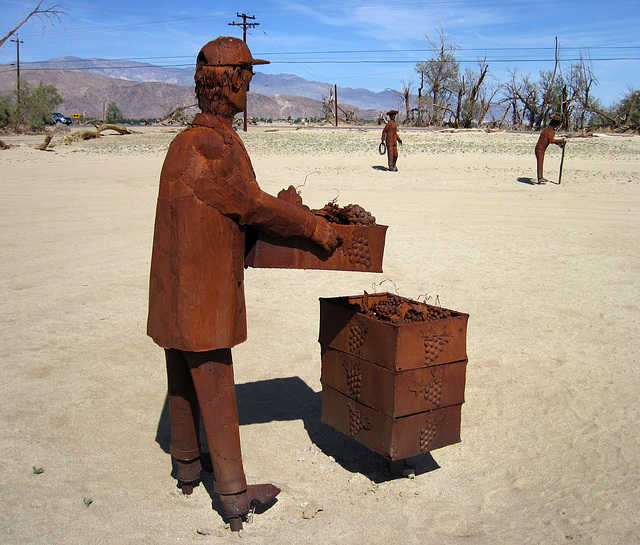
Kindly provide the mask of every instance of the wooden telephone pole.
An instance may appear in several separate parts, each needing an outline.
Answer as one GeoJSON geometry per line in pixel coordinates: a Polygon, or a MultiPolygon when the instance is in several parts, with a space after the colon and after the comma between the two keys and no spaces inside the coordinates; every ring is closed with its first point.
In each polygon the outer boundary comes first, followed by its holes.
{"type": "MultiPolygon", "coordinates": [[[[237,17],[242,18],[242,23],[236,22],[227,23],[231,26],[243,26],[243,40],[246,45],[247,39],[246,34],[247,28],[252,28],[260,24],[256,22],[252,23],[247,22],[247,19],[255,20],[255,16],[250,16],[244,13],[237,13],[237,17]]],[[[244,132],[247,132],[247,121],[248,117],[247,106],[247,98],[245,95],[244,114],[244,132]]]]}
{"type": "Polygon", "coordinates": [[[19,39],[16,34],[16,39],[12,39],[11,41],[16,43],[17,49],[17,59],[16,66],[17,70],[16,74],[17,80],[16,87],[17,85],[17,102],[20,103],[20,62],[19,49],[20,43],[25,43],[19,39]]]}

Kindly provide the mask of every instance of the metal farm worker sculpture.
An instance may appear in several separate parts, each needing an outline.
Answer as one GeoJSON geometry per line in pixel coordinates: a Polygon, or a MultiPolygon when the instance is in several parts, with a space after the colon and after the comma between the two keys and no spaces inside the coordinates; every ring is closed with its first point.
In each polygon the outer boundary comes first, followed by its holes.
{"type": "Polygon", "coordinates": [[[551,119],[549,125],[542,130],[538,141],[535,147],[535,154],[537,166],[537,180],[538,184],[545,183],[549,181],[543,177],[543,168],[545,153],[548,145],[552,143],[564,147],[566,141],[563,139],[555,139],[555,128],[561,125],[562,121],[561,117],[558,115],[554,115],[551,119]]]}
{"type": "Polygon", "coordinates": [[[388,171],[398,171],[396,165],[398,154],[397,143],[402,144],[402,141],[398,135],[398,129],[395,117],[399,111],[396,110],[392,110],[386,113],[390,118],[390,119],[385,126],[382,132],[382,137],[381,141],[386,144],[388,157],[388,171]]]}
{"type": "Polygon", "coordinates": [[[166,351],[171,437],[170,453],[177,463],[177,478],[184,494],[191,494],[201,471],[199,424],[202,414],[214,472],[214,489],[220,496],[224,511],[234,531],[242,529],[242,519],[252,505],[269,503],[281,490],[270,484],[247,486],[242,460],[231,348],[247,339],[243,278],[244,272],[245,226],[252,226],[274,236],[299,236],[308,238],[327,250],[333,249],[338,243],[337,235],[325,220],[300,207],[263,192],[258,185],[247,151],[232,126],[233,116],[242,111],[253,72],[252,65],[269,62],[253,58],[245,43],[233,37],[220,37],[205,45],[198,55],[195,73],[196,93],[200,109],[190,126],[171,143],[161,172],[154,233],[150,280],[148,334],[166,351]]]}

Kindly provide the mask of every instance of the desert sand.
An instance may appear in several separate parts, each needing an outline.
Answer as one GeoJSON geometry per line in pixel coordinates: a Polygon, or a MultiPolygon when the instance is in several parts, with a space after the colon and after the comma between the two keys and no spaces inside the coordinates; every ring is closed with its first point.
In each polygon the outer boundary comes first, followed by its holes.
{"type": "MultiPolygon", "coordinates": [[[[57,132],[51,152],[35,150],[43,136],[3,136],[12,149],[0,151],[1,384],[0,389],[0,542],[10,544],[208,544],[246,540],[262,544],[631,544],[640,542],[640,341],[640,137],[607,136],[569,139],[561,184],[533,185],[535,133],[403,131],[397,172],[388,172],[377,148],[381,129],[293,129],[261,126],[242,133],[262,189],[274,194],[290,184],[298,187],[306,204],[318,208],[337,197],[338,204],[359,203],[388,228],[383,274],[322,271],[247,269],[245,277],[249,339],[233,350],[245,465],[249,482],[272,482],[282,488],[278,503],[246,524],[239,536],[225,528],[208,473],[191,497],[181,495],[171,474],[163,351],[146,336],[147,287],[158,178],[166,150],[177,130],[162,126],[65,146],[57,132]],[[320,422],[321,401],[318,297],[362,294],[363,290],[421,298],[470,315],[467,339],[468,367],[461,442],[394,465],[390,476],[381,457],[320,422]]],[[[557,181],[561,149],[552,146],[547,153],[545,177],[557,181]]]]}

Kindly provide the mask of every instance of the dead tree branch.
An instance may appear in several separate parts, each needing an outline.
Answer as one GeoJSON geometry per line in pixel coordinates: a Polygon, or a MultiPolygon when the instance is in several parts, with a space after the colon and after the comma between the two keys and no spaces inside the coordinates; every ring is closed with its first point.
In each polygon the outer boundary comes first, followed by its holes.
{"type": "Polygon", "coordinates": [[[0,41],[0,47],[13,35],[17,32],[20,27],[33,17],[38,17],[43,20],[43,26],[45,17],[50,23],[55,24],[55,20],[61,23],[61,16],[66,14],[63,7],[57,4],[45,9],[40,9],[44,0],[40,0],[35,9],[34,9],[13,29],[3,38],[0,41]]]}
{"type": "Polygon", "coordinates": [[[76,132],[65,138],[65,143],[68,144],[79,141],[92,139],[101,137],[104,130],[112,130],[117,132],[122,135],[132,134],[136,131],[132,131],[120,125],[110,124],[99,125],[95,120],[92,123],[96,129],[95,131],[90,130],[84,131],[76,132]]]}
{"type": "Polygon", "coordinates": [[[51,134],[47,134],[43,142],[38,148],[38,149],[42,151],[46,151],[51,141],[52,137],[52,135],[51,134]]]}
{"type": "Polygon", "coordinates": [[[189,117],[185,111],[198,105],[196,104],[190,104],[192,105],[182,106],[176,107],[168,112],[160,122],[160,124],[166,125],[167,124],[182,124],[186,123],[190,121],[189,117]]]}
{"type": "Polygon", "coordinates": [[[112,124],[106,124],[100,125],[95,121],[91,122],[96,128],[96,130],[100,133],[106,130],[112,130],[124,135],[125,134],[133,134],[133,132],[126,128],[120,125],[112,124]]]}
{"type": "Polygon", "coordinates": [[[627,119],[625,123],[626,126],[631,126],[631,123],[632,117],[635,111],[638,100],[640,96],[640,92],[636,92],[634,97],[632,101],[627,119]]]}
{"type": "Polygon", "coordinates": [[[620,121],[603,112],[590,107],[589,108],[585,108],[586,111],[589,111],[598,115],[605,119],[606,119],[612,122],[614,128],[618,127],[620,125],[620,121]]]}

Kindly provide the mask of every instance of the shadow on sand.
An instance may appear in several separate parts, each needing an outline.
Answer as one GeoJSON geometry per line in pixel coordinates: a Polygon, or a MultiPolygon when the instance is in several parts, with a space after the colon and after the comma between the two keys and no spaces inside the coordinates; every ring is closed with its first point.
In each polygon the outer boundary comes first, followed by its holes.
{"type": "MultiPolygon", "coordinates": [[[[403,471],[409,467],[418,475],[435,470],[440,467],[429,453],[394,462],[390,461],[329,426],[321,422],[321,392],[314,392],[300,377],[288,377],[241,384],[236,385],[240,425],[260,424],[275,421],[302,420],[311,441],[327,456],[331,456],[346,470],[353,473],[361,473],[374,482],[378,483],[393,480],[404,476],[403,471]]],[[[170,439],[168,398],[166,398],[157,429],[156,441],[167,454],[169,453],[170,439]]],[[[213,474],[202,472],[202,482],[213,499],[213,507],[222,514],[222,508],[213,489],[213,474]]],[[[207,451],[204,430],[201,430],[203,451],[207,451]]],[[[203,463],[205,470],[210,471],[210,461],[205,459],[203,463]]]]}
{"type": "MultiPolygon", "coordinates": [[[[518,177],[517,180],[518,182],[530,185],[538,186],[539,185],[546,185],[546,181],[542,184],[538,184],[536,179],[535,179],[528,177],[518,177]]],[[[559,185],[558,183],[552,180],[548,180],[548,182],[555,185],[559,185]]]]}

